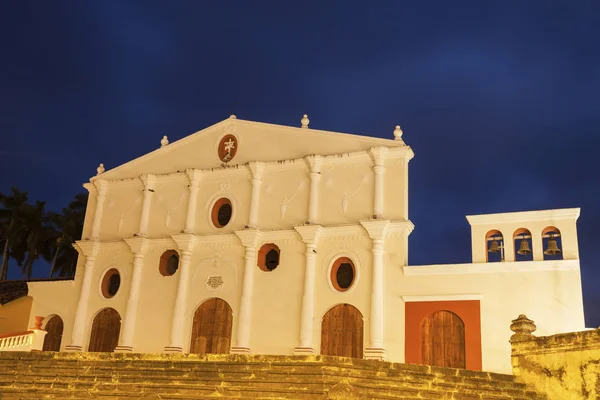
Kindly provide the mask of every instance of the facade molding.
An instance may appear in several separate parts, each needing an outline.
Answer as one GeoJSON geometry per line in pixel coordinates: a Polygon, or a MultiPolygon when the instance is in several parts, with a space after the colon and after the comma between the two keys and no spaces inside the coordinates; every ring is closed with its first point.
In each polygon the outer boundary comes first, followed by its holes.
{"type": "Polygon", "coordinates": [[[478,263],[437,265],[417,266],[403,266],[404,275],[410,276],[429,275],[446,275],[469,274],[504,273],[518,273],[533,272],[556,271],[563,271],[568,270],[579,271],[580,267],[579,260],[550,260],[546,261],[532,261],[510,262],[478,263]]]}
{"type": "Polygon", "coordinates": [[[404,302],[428,302],[451,301],[458,301],[479,300],[483,300],[483,294],[450,294],[446,295],[416,295],[400,296],[404,302]]]}
{"type": "Polygon", "coordinates": [[[567,209],[561,209],[534,211],[530,211],[507,213],[486,214],[466,216],[466,218],[471,226],[500,224],[507,223],[523,223],[539,221],[568,220],[577,220],[580,215],[580,208],[569,208],[567,209]]]}

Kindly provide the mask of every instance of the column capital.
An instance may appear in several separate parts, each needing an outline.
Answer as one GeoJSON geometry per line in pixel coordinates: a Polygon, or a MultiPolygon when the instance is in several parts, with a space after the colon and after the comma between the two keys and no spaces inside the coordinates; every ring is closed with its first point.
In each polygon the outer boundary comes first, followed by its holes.
{"type": "Polygon", "coordinates": [[[131,252],[135,254],[140,254],[144,255],[147,251],[149,246],[149,242],[146,238],[140,237],[137,237],[133,238],[128,238],[124,239],[124,240],[130,248],[131,252]]]}
{"type": "Polygon", "coordinates": [[[81,185],[91,194],[96,194],[98,190],[97,189],[93,182],[88,182],[81,185]]]}
{"type": "Polygon", "coordinates": [[[73,245],[78,252],[86,257],[96,257],[99,251],[100,243],[96,241],[92,240],[79,240],[81,241],[76,241],[73,245]]]}
{"type": "Polygon", "coordinates": [[[388,149],[388,158],[397,159],[402,159],[407,163],[414,157],[414,153],[410,147],[406,146],[401,146],[403,147],[393,147],[388,149]]]}
{"type": "Polygon", "coordinates": [[[318,225],[300,225],[293,228],[298,232],[302,239],[305,244],[317,244],[320,235],[323,230],[322,226],[318,225]]]}
{"type": "Polygon", "coordinates": [[[305,157],[304,158],[309,167],[311,172],[321,173],[321,170],[323,157],[319,155],[309,155],[305,157]]]}
{"type": "Polygon", "coordinates": [[[185,172],[189,182],[189,186],[192,187],[198,187],[199,185],[202,174],[202,171],[197,169],[187,169],[185,172]]]}
{"type": "Polygon", "coordinates": [[[93,185],[95,186],[99,196],[103,196],[106,194],[108,187],[108,182],[105,180],[94,180],[93,185]]]}
{"type": "Polygon", "coordinates": [[[371,148],[367,151],[372,158],[375,165],[376,166],[384,166],[389,150],[388,148],[384,147],[373,147],[375,148],[371,148]]]}
{"type": "Polygon", "coordinates": [[[144,190],[147,190],[154,191],[155,187],[156,180],[156,176],[151,174],[144,174],[139,177],[139,178],[144,185],[144,190]]]}
{"type": "Polygon", "coordinates": [[[257,161],[252,161],[248,163],[248,168],[250,171],[253,179],[257,179],[259,180],[261,179],[265,169],[265,163],[257,161]]]}
{"type": "Polygon", "coordinates": [[[245,230],[235,231],[236,235],[242,243],[242,245],[248,248],[256,248],[261,235],[261,232],[257,229],[247,229],[245,230]]]}
{"type": "Polygon", "coordinates": [[[177,245],[180,251],[187,251],[191,252],[195,246],[196,242],[196,237],[191,234],[179,234],[175,235],[170,235],[177,245]]]}
{"type": "Polygon", "coordinates": [[[369,236],[372,240],[382,240],[387,232],[390,225],[389,220],[364,220],[359,222],[367,232],[369,236]]]}

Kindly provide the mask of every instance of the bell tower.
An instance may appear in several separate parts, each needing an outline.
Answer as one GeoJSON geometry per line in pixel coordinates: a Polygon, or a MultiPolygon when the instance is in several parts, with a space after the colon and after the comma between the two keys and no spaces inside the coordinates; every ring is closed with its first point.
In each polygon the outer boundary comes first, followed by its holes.
{"type": "Polygon", "coordinates": [[[579,260],[577,232],[576,222],[580,214],[580,208],[570,209],[562,209],[508,213],[475,215],[465,217],[471,226],[472,242],[472,263],[529,261],[564,260],[579,260]]]}

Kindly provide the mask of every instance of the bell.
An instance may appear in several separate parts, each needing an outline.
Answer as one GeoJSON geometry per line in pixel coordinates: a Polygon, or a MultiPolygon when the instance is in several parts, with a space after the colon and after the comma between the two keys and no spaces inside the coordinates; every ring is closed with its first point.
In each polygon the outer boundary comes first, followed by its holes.
{"type": "Polygon", "coordinates": [[[544,252],[544,254],[549,255],[556,255],[557,253],[561,253],[561,251],[558,247],[557,242],[554,238],[550,238],[547,244],[547,248],[544,252]]]}
{"type": "Polygon", "coordinates": [[[520,246],[518,252],[517,250],[517,254],[519,254],[525,256],[531,253],[531,250],[529,246],[529,242],[525,239],[522,239],[520,243],[520,246]]]}
{"type": "Polygon", "coordinates": [[[488,252],[493,253],[497,253],[500,251],[499,244],[497,240],[493,240],[489,247],[488,252]]]}

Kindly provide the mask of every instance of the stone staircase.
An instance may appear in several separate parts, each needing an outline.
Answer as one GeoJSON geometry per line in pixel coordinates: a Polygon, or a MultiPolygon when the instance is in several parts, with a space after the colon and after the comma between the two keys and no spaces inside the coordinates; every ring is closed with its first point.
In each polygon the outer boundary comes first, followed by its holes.
{"type": "Polygon", "coordinates": [[[547,399],[520,383],[516,382],[513,376],[484,372],[323,356],[190,355],[101,353],[4,352],[0,352],[0,399],[153,399],[337,399],[341,400],[366,399],[406,399],[504,400],[547,399]]]}

